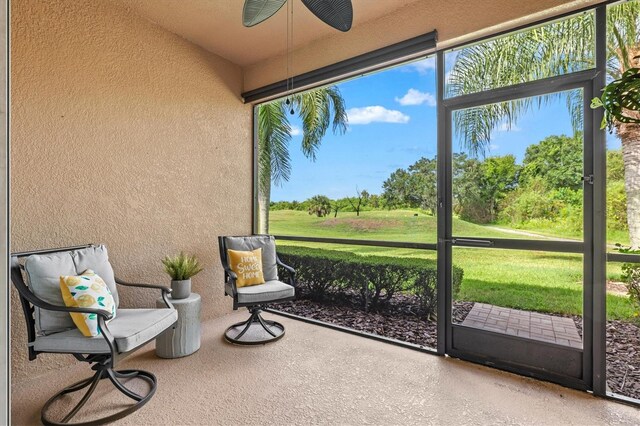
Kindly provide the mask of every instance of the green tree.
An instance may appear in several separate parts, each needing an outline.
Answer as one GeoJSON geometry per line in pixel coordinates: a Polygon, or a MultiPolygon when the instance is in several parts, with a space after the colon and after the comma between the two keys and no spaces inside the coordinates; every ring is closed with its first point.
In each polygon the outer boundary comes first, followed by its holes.
{"type": "Polygon", "coordinates": [[[381,196],[377,194],[371,194],[368,201],[368,205],[375,209],[379,208],[382,205],[381,196]]]}
{"type": "Polygon", "coordinates": [[[334,214],[334,218],[337,217],[338,213],[349,205],[348,201],[346,198],[344,198],[333,200],[331,204],[332,210],[334,214]]]}
{"type": "Polygon", "coordinates": [[[332,210],[332,203],[330,199],[326,196],[322,195],[316,195],[308,200],[308,211],[309,215],[314,215],[318,217],[322,217],[326,216],[330,214],[332,210]]]}
{"type": "Polygon", "coordinates": [[[576,190],[582,188],[583,162],[583,140],[582,133],[577,133],[574,137],[562,136],[549,136],[537,144],[528,146],[526,150],[519,181],[521,185],[526,185],[537,177],[543,177],[550,188],[556,189],[561,188],[569,188],[576,190]]]}
{"type": "Polygon", "coordinates": [[[454,188],[454,211],[461,219],[477,223],[485,223],[492,222],[497,219],[500,203],[507,195],[517,187],[519,167],[517,166],[513,155],[490,157],[482,161],[475,158],[469,158],[465,153],[456,153],[453,158],[454,166],[453,184],[454,188]]]}
{"type": "Polygon", "coordinates": [[[368,200],[369,194],[367,190],[359,191],[356,187],[356,197],[346,197],[347,201],[354,211],[356,212],[356,216],[360,215],[361,208],[365,205],[367,200],[368,200]]]}
{"type": "Polygon", "coordinates": [[[490,157],[481,164],[482,177],[480,184],[483,198],[488,205],[489,219],[492,222],[496,220],[498,213],[498,208],[499,204],[506,196],[511,191],[517,187],[518,179],[519,167],[516,163],[515,156],[510,155],[490,157]]]}
{"type": "Polygon", "coordinates": [[[482,194],[481,183],[483,175],[481,167],[481,162],[475,158],[471,158],[464,153],[454,153],[453,158],[453,210],[461,219],[472,222],[479,223],[489,222],[487,206],[482,194]]]}
{"type": "Polygon", "coordinates": [[[437,207],[437,162],[435,158],[429,159],[423,157],[407,169],[411,175],[411,189],[416,192],[412,199],[414,203],[413,207],[418,207],[430,211],[435,214],[437,207]]]}
{"type": "Polygon", "coordinates": [[[624,163],[622,154],[622,150],[607,150],[607,182],[620,181],[624,181],[624,163]]]}
{"type": "MultiPolygon", "coordinates": [[[[594,63],[595,28],[593,14],[585,13],[578,16],[466,48],[460,51],[450,74],[447,87],[448,95],[461,95],[553,76],[591,67],[594,63]]],[[[640,66],[640,2],[636,0],[609,7],[607,15],[607,74],[610,79],[619,78],[626,69],[640,66]]],[[[454,115],[455,128],[462,136],[468,150],[475,154],[484,152],[489,145],[492,134],[502,123],[514,124],[521,115],[535,106],[536,99],[528,98],[457,111],[454,115]]],[[[628,200],[627,207],[627,219],[632,247],[640,247],[640,153],[640,124],[618,122],[614,126],[616,133],[621,138],[625,175],[625,187],[628,200]]],[[[565,97],[573,118],[574,130],[581,127],[583,101],[575,90],[565,97]]],[[[546,102],[561,95],[550,95],[542,98],[546,102]]]]}
{"type": "Polygon", "coordinates": [[[334,134],[342,134],[346,131],[348,120],[344,101],[337,86],[329,86],[293,95],[285,99],[280,99],[260,105],[258,109],[258,178],[259,232],[268,233],[271,184],[280,185],[289,179],[291,170],[289,150],[289,145],[291,138],[291,127],[288,116],[289,110],[294,111],[301,118],[303,135],[301,146],[302,151],[306,157],[314,161],[319,147],[328,129],[332,127],[334,134]]]}
{"type": "Polygon", "coordinates": [[[399,168],[390,175],[390,177],[383,182],[383,192],[382,197],[387,208],[390,209],[404,206],[408,204],[407,198],[411,191],[410,186],[409,188],[410,174],[405,169],[399,168]]]}
{"type": "Polygon", "coordinates": [[[388,207],[406,207],[427,209],[435,213],[437,206],[437,164],[436,159],[428,159],[423,157],[406,169],[396,169],[383,184],[383,197],[388,207]]]}

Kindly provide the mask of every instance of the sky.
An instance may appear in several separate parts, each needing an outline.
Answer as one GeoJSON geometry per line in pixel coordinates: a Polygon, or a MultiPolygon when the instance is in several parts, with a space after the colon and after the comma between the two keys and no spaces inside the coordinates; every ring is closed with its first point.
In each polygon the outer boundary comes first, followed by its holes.
{"type": "MultiPolygon", "coordinates": [[[[323,140],[314,162],[304,156],[300,148],[302,138],[300,120],[295,116],[290,116],[293,131],[290,147],[292,170],[289,181],[279,186],[272,186],[272,201],[302,201],[320,193],[334,199],[356,195],[357,190],[366,190],[372,194],[382,194],[382,183],[398,168],[406,168],[422,157],[434,158],[437,149],[435,61],[431,57],[419,61],[345,81],[337,85],[345,101],[349,119],[348,131],[342,135],[335,135],[329,130],[323,140]]],[[[514,126],[509,129],[506,123],[502,123],[494,131],[487,156],[514,154],[518,163],[522,161],[527,146],[538,142],[550,135],[573,135],[569,112],[563,99],[557,99],[520,117],[514,126]]],[[[454,152],[465,152],[458,137],[454,134],[454,152]]],[[[619,148],[620,144],[616,137],[608,136],[609,148],[619,148]]]]}

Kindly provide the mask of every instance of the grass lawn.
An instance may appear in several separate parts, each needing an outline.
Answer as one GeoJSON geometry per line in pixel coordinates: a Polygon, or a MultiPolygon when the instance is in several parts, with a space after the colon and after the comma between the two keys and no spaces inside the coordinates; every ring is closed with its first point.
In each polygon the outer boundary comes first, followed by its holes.
{"type": "MultiPolygon", "coordinates": [[[[582,311],[582,272],[583,264],[581,255],[544,252],[454,247],[454,263],[464,269],[464,277],[459,298],[463,300],[489,303],[501,306],[536,311],[580,315],[582,311]]],[[[330,217],[318,218],[299,211],[280,210],[270,212],[270,233],[277,235],[291,235],[431,243],[436,243],[436,219],[432,216],[409,210],[381,211],[365,211],[358,218],[354,213],[339,213],[337,218],[330,217]]],[[[347,251],[357,254],[365,254],[410,257],[436,258],[436,253],[432,251],[361,246],[280,241],[281,245],[299,245],[347,251]]],[[[538,237],[525,236],[495,227],[482,226],[455,219],[454,229],[457,235],[464,236],[504,238],[545,238],[546,232],[538,237]]],[[[630,319],[636,311],[628,298],[608,293],[607,300],[607,311],[609,319],[630,319]]],[[[612,263],[608,265],[608,277],[614,281],[620,277],[620,264],[612,263]]]]}

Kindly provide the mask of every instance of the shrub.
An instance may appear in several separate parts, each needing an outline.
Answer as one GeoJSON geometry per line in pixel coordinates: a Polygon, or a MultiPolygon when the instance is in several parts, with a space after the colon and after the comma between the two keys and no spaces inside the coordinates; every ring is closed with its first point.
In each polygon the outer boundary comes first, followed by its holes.
{"type": "Polygon", "coordinates": [[[318,217],[323,217],[328,215],[332,211],[331,200],[327,197],[323,195],[316,195],[308,200],[308,211],[309,215],[315,215],[318,217]]]}
{"type": "Polygon", "coordinates": [[[608,183],[606,192],[607,220],[607,225],[610,230],[628,230],[627,215],[627,198],[624,185],[624,181],[614,181],[608,183]]]}
{"type": "MultiPolygon", "coordinates": [[[[638,309],[640,309],[640,264],[636,263],[624,263],[622,266],[622,278],[626,285],[631,301],[635,304],[638,309]]],[[[623,248],[620,244],[616,244],[618,252],[632,254],[640,254],[640,250],[634,250],[630,248],[623,248]]]]}
{"type": "Polygon", "coordinates": [[[553,198],[549,193],[544,182],[536,178],[526,187],[521,188],[509,194],[501,203],[501,211],[498,218],[505,223],[519,224],[538,219],[553,219],[557,217],[564,204],[562,201],[553,198]]]}
{"type": "MultiPolygon", "coordinates": [[[[300,249],[288,247],[278,247],[278,256],[282,262],[292,267],[296,270],[296,278],[299,284],[306,288],[312,300],[322,300],[327,290],[337,287],[335,270],[340,268],[339,264],[342,260],[338,257],[330,256],[330,253],[336,253],[322,250],[322,255],[311,249],[300,249]]],[[[280,271],[281,276],[284,271],[280,271]]]]}
{"type": "MultiPolygon", "coordinates": [[[[327,290],[352,290],[360,294],[364,310],[377,309],[386,304],[397,292],[407,292],[416,295],[420,308],[420,314],[427,318],[434,314],[437,303],[437,265],[434,260],[377,256],[364,256],[340,251],[300,247],[282,246],[278,249],[278,255],[283,262],[295,268],[299,284],[308,290],[311,297],[317,300],[323,298],[327,290]]],[[[453,266],[453,292],[455,298],[458,294],[463,275],[462,269],[453,266]]]]}

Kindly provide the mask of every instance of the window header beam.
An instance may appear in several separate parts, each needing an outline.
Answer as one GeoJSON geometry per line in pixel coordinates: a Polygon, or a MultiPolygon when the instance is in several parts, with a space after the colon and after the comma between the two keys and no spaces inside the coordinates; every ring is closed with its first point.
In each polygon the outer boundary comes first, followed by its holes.
{"type": "MultiPolygon", "coordinates": [[[[410,59],[425,55],[436,48],[437,36],[437,31],[433,31],[386,47],[385,47],[311,71],[291,77],[297,92],[301,89],[316,86],[320,84],[343,79],[360,72],[368,72],[410,59]]],[[[245,103],[254,103],[267,100],[287,93],[292,90],[287,84],[287,79],[275,83],[242,93],[243,98],[245,103]]]]}

